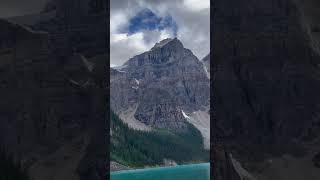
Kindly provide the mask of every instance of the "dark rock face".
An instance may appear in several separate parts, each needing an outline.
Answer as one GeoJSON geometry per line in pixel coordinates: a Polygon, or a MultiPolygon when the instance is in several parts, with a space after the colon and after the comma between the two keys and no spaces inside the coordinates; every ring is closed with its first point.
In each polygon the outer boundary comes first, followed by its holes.
{"type": "Polygon", "coordinates": [[[214,167],[212,171],[213,179],[224,180],[241,180],[240,176],[238,174],[233,166],[233,165],[229,156],[228,152],[226,152],[222,146],[218,145],[214,147],[216,148],[211,149],[214,155],[213,158],[213,162],[218,162],[211,165],[214,167]]]}
{"type": "Polygon", "coordinates": [[[296,0],[299,8],[303,14],[303,19],[309,30],[312,37],[313,46],[316,51],[320,52],[320,35],[319,37],[320,29],[320,25],[319,27],[320,21],[320,14],[319,10],[320,6],[320,2],[316,0],[296,0]]]}
{"type": "Polygon", "coordinates": [[[144,85],[148,85],[151,88],[167,88],[168,91],[172,93],[174,101],[187,110],[191,108],[194,109],[202,105],[206,105],[209,95],[209,81],[205,74],[201,63],[193,54],[190,50],[184,48],[181,42],[177,39],[173,39],[160,47],[156,46],[150,51],[134,57],[124,64],[125,68],[121,69],[124,71],[128,71],[134,78],[143,80],[144,85]],[[176,87],[172,85],[176,83],[176,87]],[[200,94],[196,92],[203,92],[200,94]]]}
{"type": "Polygon", "coordinates": [[[320,153],[317,153],[313,158],[313,162],[316,167],[320,168],[320,153]]]}
{"type": "Polygon", "coordinates": [[[58,16],[63,17],[67,17],[67,20],[71,21],[75,22],[73,21],[81,22],[81,18],[80,20],[79,17],[85,17],[90,14],[97,14],[102,12],[106,6],[108,1],[104,0],[70,0],[66,1],[60,0],[50,0],[45,7],[44,11],[47,12],[56,10],[58,16]]]}
{"type": "Polygon", "coordinates": [[[215,47],[213,77],[215,91],[214,95],[216,112],[217,135],[221,136],[226,140],[245,139],[253,143],[273,143],[289,141],[293,138],[312,138],[316,127],[311,125],[319,120],[317,116],[319,100],[318,91],[320,87],[319,79],[319,70],[317,64],[319,60],[318,55],[311,49],[309,39],[299,19],[299,14],[294,4],[288,0],[279,0],[272,3],[268,1],[263,2],[233,1],[227,5],[221,1],[216,1],[216,9],[214,14],[215,24],[213,39],[213,46],[215,47]]]}
{"type": "MultiPolygon", "coordinates": [[[[105,97],[106,81],[100,77],[105,77],[106,57],[101,52],[106,49],[106,43],[102,45],[102,40],[95,42],[94,37],[81,44],[76,49],[72,50],[73,39],[66,36],[79,33],[86,37],[90,37],[92,32],[85,33],[87,29],[92,29],[95,23],[87,24],[87,28],[68,30],[75,30],[67,34],[63,31],[59,32],[59,23],[43,23],[35,25],[37,30],[12,24],[0,19],[0,61],[1,86],[0,121],[0,144],[27,168],[32,178],[36,179],[104,179],[107,172],[106,162],[107,154],[106,138],[108,134],[106,130],[106,101],[100,97],[105,97]],[[80,46],[89,47],[91,43],[92,49],[83,50],[80,46]],[[99,46],[98,52],[95,47],[99,46]]],[[[100,30],[100,34],[94,35],[104,37],[108,36],[100,30]]]]}
{"type": "Polygon", "coordinates": [[[219,139],[237,155],[247,160],[263,159],[263,153],[289,153],[294,150],[288,147],[295,143],[313,139],[319,136],[319,104],[320,100],[319,92],[320,88],[319,73],[319,55],[312,49],[310,38],[296,6],[292,0],[254,1],[246,0],[242,1],[232,0],[227,1],[217,0],[214,3],[213,18],[214,26],[212,40],[214,50],[212,71],[214,108],[214,123],[213,136],[219,139]]]}
{"type": "Polygon", "coordinates": [[[206,75],[202,64],[193,54],[190,50],[184,48],[181,42],[177,39],[166,39],[157,44],[149,51],[132,58],[128,61],[120,68],[111,70],[111,103],[112,109],[118,113],[130,108],[133,104],[137,106],[134,116],[135,119],[148,125],[159,128],[165,128],[173,130],[186,129],[185,118],[182,113],[182,109],[186,112],[193,112],[209,105],[209,80],[206,75]]]}
{"type": "Polygon", "coordinates": [[[172,99],[172,97],[167,91],[159,89],[146,89],[144,93],[141,98],[140,103],[135,114],[135,118],[140,121],[147,125],[154,127],[161,128],[165,128],[169,129],[173,131],[178,130],[185,130],[187,127],[184,122],[184,118],[182,113],[175,102],[172,99]]]}

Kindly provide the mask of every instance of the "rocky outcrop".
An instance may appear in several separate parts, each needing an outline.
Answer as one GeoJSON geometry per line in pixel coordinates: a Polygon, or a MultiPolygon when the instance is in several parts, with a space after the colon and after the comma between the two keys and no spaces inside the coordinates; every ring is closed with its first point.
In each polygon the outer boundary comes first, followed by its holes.
{"type": "Polygon", "coordinates": [[[226,152],[222,146],[218,145],[216,145],[213,149],[212,147],[213,160],[213,164],[210,166],[213,167],[211,171],[214,179],[223,180],[243,180],[239,177],[241,176],[238,174],[233,166],[232,161],[228,153],[229,152],[226,152]]]}
{"type": "Polygon", "coordinates": [[[319,92],[320,88],[319,57],[312,47],[312,42],[305,26],[301,20],[301,15],[295,3],[290,0],[258,1],[216,0],[214,4],[213,17],[214,26],[212,38],[212,45],[214,50],[212,71],[214,108],[214,123],[213,136],[223,142],[229,151],[247,165],[253,162],[284,153],[293,153],[298,150],[305,141],[309,141],[319,136],[319,120],[320,105],[319,92]]]}
{"type": "Polygon", "coordinates": [[[10,23],[4,20],[0,20],[0,60],[1,86],[0,121],[0,144],[18,161],[26,168],[33,179],[99,179],[103,179],[107,171],[106,165],[107,147],[105,139],[107,135],[105,118],[106,102],[100,98],[105,96],[106,83],[99,78],[105,76],[105,69],[98,66],[106,67],[106,61],[103,57],[98,60],[101,54],[87,53],[79,50],[75,53],[66,48],[62,56],[56,50],[57,45],[54,41],[53,31],[46,32],[10,23]]]}
{"type": "Polygon", "coordinates": [[[130,170],[130,168],[128,168],[128,167],[118,163],[114,161],[111,161],[110,164],[110,171],[119,171],[126,170],[130,170]]]}
{"type": "Polygon", "coordinates": [[[167,91],[159,89],[146,89],[144,94],[142,96],[135,114],[135,118],[140,121],[147,125],[154,127],[160,128],[169,129],[173,131],[181,130],[183,131],[187,129],[187,125],[185,124],[185,120],[181,111],[178,107],[176,103],[174,102],[173,98],[167,91]]]}
{"type": "Polygon", "coordinates": [[[118,114],[130,108],[134,105],[137,106],[136,110],[134,114],[134,119],[152,127],[169,129],[174,131],[187,129],[186,122],[186,118],[183,116],[182,111],[190,113],[204,108],[209,106],[209,94],[210,89],[209,82],[202,64],[193,54],[190,50],[184,48],[181,42],[176,39],[166,39],[156,44],[151,50],[136,56],[127,61],[123,66],[111,70],[111,107],[118,114]]]}
{"type": "Polygon", "coordinates": [[[319,19],[320,15],[319,11],[320,5],[319,1],[315,0],[295,0],[300,11],[302,15],[302,20],[305,24],[305,25],[308,30],[310,35],[311,35],[312,39],[313,48],[320,53],[320,28],[320,21],[319,19]]]}

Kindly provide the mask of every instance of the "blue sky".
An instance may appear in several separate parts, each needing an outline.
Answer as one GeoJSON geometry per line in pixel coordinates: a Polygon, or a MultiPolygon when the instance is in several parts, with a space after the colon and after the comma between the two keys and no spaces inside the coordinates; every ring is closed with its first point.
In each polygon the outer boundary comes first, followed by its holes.
{"type": "Polygon", "coordinates": [[[111,0],[110,3],[110,48],[111,66],[117,66],[121,65],[132,57],[149,50],[158,42],[166,38],[172,38],[176,37],[183,43],[184,47],[190,49],[200,60],[209,53],[210,47],[210,0],[126,0],[111,0]]]}
{"type": "Polygon", "coordinates": [[[127,33],[130,35],[138,32],[142,30],[147,30],[152,31],[156,30],[160,31],[166,29],[170,29],[173,31],[173,35],[176,36],[178,27],[176,23],[173,18],[169,15],[162,17],[157,16],[155,13],[150,10],[151,9],[145,8],[147,9],[143,9],[140,11],[133,17],[129,20],[128,26],[127,26],[120,31],[120,32],[127,33]]]}

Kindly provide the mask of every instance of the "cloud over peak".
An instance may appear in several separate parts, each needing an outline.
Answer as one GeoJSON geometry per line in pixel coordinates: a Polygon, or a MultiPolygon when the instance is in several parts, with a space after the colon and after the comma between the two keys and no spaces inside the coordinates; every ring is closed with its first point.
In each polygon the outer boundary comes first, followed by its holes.
{"type": "Polygon", "coordinates": [[[185,46],[187,48],[192,50],[198,58],[202,58],[209,53],[210,31],[210,0],[164,0],[160,1],[154,0],[111,0],[111,16],[110,23],[111,27],[110,34],[111,38],[110,42],[111,52],[111,64],[116,65],[121,65],[130,58],[136,55],[144,52],[152,48],[154,44],[164,39],[178,37],[185,46]]]}

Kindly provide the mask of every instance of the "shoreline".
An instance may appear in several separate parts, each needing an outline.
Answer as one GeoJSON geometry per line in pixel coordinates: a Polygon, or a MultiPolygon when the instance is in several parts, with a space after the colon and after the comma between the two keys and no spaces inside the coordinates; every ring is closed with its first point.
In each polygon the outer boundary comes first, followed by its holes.
{"type": "Polygon", "coordinates": [[[141,172],[151,170],[160,170],[169,169],[175,167],[186,168],[192,166],[209,166],[210,168],[210,162],[206,162],[206,163],[189,164],[176,165],[172,166],[159,166],[143,168],[132,169],[116,171],[110,171],[110,175],[114,175],[127,173],[134,172],[141,172]]]}

